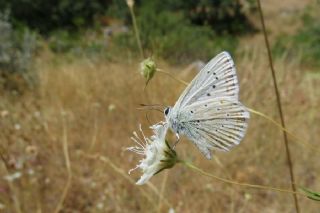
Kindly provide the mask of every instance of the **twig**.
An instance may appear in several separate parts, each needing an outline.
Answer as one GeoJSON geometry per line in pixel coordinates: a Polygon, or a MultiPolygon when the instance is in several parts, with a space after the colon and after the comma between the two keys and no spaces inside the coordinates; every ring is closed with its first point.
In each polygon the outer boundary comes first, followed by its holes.
{"type": "MultiPolygon", "coordinates": [[[[263,13],[260,0],[257,0],[260,17],[264,35],[265,42],[268,54],[268,57],[272,75],[277,102],[279,112],[281,120],[281,124],[284,129],[286,129],[283,112],[282,109],[281,100],[277,83],[277,81],[274,68],[273,66],[273,62],[269,43],[265,25],[263,13]]],[[[295,180],[293,172],[293,167],[291,157],[291,155],[288,143],[288,139],[286,131],[283,131],[283,134],[287,158],[291,181],[291,187],[294,192],[296,192],[295,180]]],[[[298,200],[296,194],[293,194],[296,212],[299,213],[300,211],[298,200]]]]}
{"type": "Polygon", "coordinates": [[[68,149],[67,128],[66,125],[64,118],[62,118],[63,130],[63,141],[62,139],[63,145],[63,149],[67,171],[68,175],[66,184],[63,191],[62,195],[56,208],[54,212],[57,213],[62,209],[64,201],[66,197],[71,184],[72,176],[71,166],[68,149]]]}

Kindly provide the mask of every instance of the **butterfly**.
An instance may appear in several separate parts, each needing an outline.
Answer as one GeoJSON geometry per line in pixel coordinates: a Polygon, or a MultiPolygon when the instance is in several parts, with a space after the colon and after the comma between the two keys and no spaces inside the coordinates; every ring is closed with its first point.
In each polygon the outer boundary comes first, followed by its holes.
{"type": "Polygon", "coordinates": [[[234,146],[239,144],[246,132],[248,120],[250,117],[248,110],[238,101],[239,85],[236,73],[235,65],[229,53],[223,52],[214,57],[206,66],[204,66],[183,92],[173,107],[167,107],[164,111],[166,122],[169,126],[177,135],[184,135],[193,142],[206,158],[211,159],[212,155],[211,150],[229,151],[234,146]]]}

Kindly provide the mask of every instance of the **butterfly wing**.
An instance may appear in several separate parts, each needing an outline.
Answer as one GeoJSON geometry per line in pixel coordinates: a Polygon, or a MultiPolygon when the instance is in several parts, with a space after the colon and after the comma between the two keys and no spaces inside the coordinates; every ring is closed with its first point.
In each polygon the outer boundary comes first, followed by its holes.
{"type": "Polygon", "coordinates": [[[222,52],[212,59],[197,75],[191,82],[183,92],[173,108],[173,111],[178,111],[186,106],[191,104],[197,101],[202,100],[212,99],[212,97],[228,97],[237,100],[239,91],[238,80],[236,75],[236,71],[234,63],[229,53],[225,52],[222,52]]]}
{"type": "Polygon", "coordinates": [[[167,120],[171,123],[171,127],[177,132],[186,135],[200,150],[209,160],[211,156],[211,150],[215,149],[227,151],[236,144],[239,144],[245,133],[247,126],[247,121],[249,118],[249,113],[245,107],[238,101],[238,97],[239,89],[235,66],[230,54],[226,52],[222,52],[210,61],[198,74],[191,82],[184,91],[172,109],[167,120]]]}
{"type": "Polygon", "coordinates": [[[184,133],[199,149],[209,160],[211,157],[211,150],[214,149],[225,151],[229,151],[234,146],[240,143],[245,134],[247,127],[247,122],[250,116],[246,108],[238,101],[228,98],[213,98],[215,99],[198,101],[185,107],[180,113],[181,118],[180,123],[184,128],[184,133]]]}

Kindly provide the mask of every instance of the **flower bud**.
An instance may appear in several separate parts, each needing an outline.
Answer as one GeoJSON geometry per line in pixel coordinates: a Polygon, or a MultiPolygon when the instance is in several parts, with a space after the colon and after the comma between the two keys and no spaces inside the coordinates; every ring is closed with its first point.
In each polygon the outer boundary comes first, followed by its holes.
{"type": "Polygon", "coordinates": [[[128,7],[132,8],[134,4],[134,0],[127,0],[126,2],[128,6],[128,7]]]}
{"type": "Polygon", "coordinates": [[[144,60],[140,63],[140,72],[142,76],[146,79],[146,83],[147,85],[150,80],[151,80],[155,73],[157,69],[155,62],[150,58],[148,58],[144,60]]]}

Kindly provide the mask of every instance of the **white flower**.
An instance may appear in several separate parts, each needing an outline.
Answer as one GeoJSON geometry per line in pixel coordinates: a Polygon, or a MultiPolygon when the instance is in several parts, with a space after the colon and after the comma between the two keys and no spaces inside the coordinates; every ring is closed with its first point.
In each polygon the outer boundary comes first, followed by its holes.
{"type": "Polygon", "coordinates": [[[22,176],[21,172],[15,172],[15,173],[4,176],[3,178],[8,181],[11,182],[17,179],[18,179],[22,176]]]}
{"type": "Polygon", "coordinates": [[[109,112],[111,112],[115,110],[116,108],[117,107],[113,104],[109,104],[108,109],[109,112]]]}
{"type": "Polygon", "coordinates": [[[177,161],[177,157],[176,153],[169,145],[166,141],[165,138],[168,129],[168,125],[165,123],[160,123],[162,124],[157,124],[150,127],[153,130],[154,134],[150,139],[145,137],[144,133],[143,133],[140,124],[140,131],[143,137],[143,139],[140,138],[136,132],[133,132],[134,136],[131,138],[137,145],[133,147],[129,147],[128,150],[132,151],[138,154],[145,156],[135,168],[130,170],[129,173],[134,170],[138,168],[142,170],[143,174],[136,184],[141,185],[145,183],[154,175],[160,172],[165,169],[173,167],[177,161]]]}

